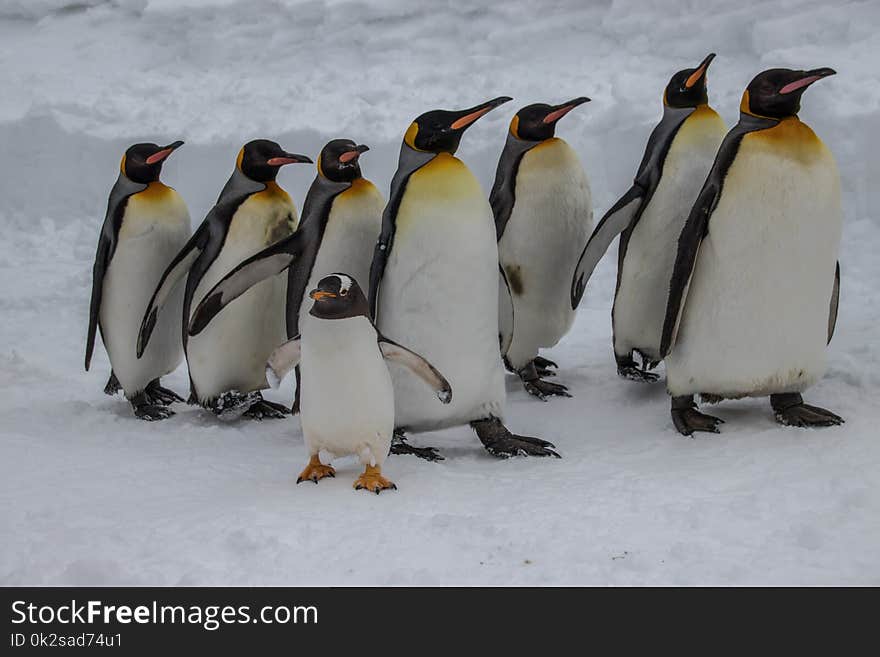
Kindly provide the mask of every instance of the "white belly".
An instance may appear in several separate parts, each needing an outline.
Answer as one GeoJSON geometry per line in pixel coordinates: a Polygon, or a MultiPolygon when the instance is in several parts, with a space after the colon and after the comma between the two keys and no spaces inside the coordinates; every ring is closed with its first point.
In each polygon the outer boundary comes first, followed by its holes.
{"type": "Polygon", "coordinates": [[[570,302],[570,282],[581,251],[593,229],[591,193],[587,177],[575,152],[561,139],[552,139],[528,151],[523,157],[516,180],[515,204],[499,244],[499,256],[510,284],[514,309],[514,330],[507,357],[514,367],[521,368],[537,356],[539,348],[553,347],[570,330],[575,314],[570,302]]]}
{"type": "Polygon", "coordinates": [[[394,426],[394,394],[388,369],[378,347],[376,332],[367,318],[362,316],[348,319],[326,320],[314,318],[304,326],[302,333],[301,366],[303,385],[301,400],[301,419],[304,438],[310,455],[325,450],[336,456],[355,454],[366,464],[381,466],[388,454],[394,426]]]}
{"type": "Polygon", "coordinates": [[[498,260],[492,211],[478,182],[459,160],[442,154],[411,176],[397,218],[397,230],[379,294],[378,322],[381,333],[426,357],[451,383],[454,398],[449,405],[442,405],[430,389],[407,370],[393,363],[389,365],[395,389],[396,425],[416,431],[463,424],[492,415],[502,418],[505,392],[498,338],[498,260]]]}
{"type": "Polygon", "coordinates": [[[133,195],[129,200],[119,233],[117,245],[104,278],[102,300],[99,316],[102,336],[114,372],[128,399],[142,391],[149,382],[173,371],[183,358],[181,330],[183,286],[178,286],[158,317],[152,337],[141,359],[136,357],[136,346],[140,325],[151,296],[167,266],[190,237],[190,217],[183,201],[170,187],[163,198],[146,201],[133,195]]]}
{"type": "Polygon", "coordinates": [[[712,165],[719,146],[726,133],[726,126],[717,114],[698,110],[687,119],[672,142],[664,164],[661,180],[630,237],[613,308],[614,346],[616,355],[628,356],[634,348],[654,360],[660,360],[659,351],[669,286],[677,250],[678,238],[712,165]]]}
{"type": "Polygon", "coordinates": [[[321,243],[308,283],[303,294],[299,319],[300,333],[305,323],[319,321],[308,313],[312,303],[308,296],[309,291],[315,288],[321,279],[332,273],[344,273],[355,279],[363,290],[369,290],[369,272],[375,245],[380,232],[383,207],[383,199],[373,184],[361,179],[356,187],[346,191],[334,200],[321,243]]]}
{"type": "MultiPolygon", "coordinates": [[[[207,403],[226,391],[250,392],[268,387],[265,376],[266,361],[273,350],[287,339],[285,314],[287,273],[283,272],[254,286],[216,316],[202,333],[188,339],[187,358],[191,376],[200,401],[207,403]]],[[[224,276],[242,261],[293,232],[287,221],[287,213],[296,214],[291,205],[279,201],[271,204],[252,197],[241,206],[232,221],[222,249],[196,288],[191,309],[191,313],[208,291],[224,276]]]]}
{"type": "Polygon", "coordinates": [[[794,149],[791,153],[756,133],[745,136],[738,156],[728,173],[722,197],[710,220],[708,236],[702,242],[682,313],[677,338],[666,365],[670,394],[710,393],[730,397],[804,391],[824,373],[829,308],[841,230],[841,206],[838,174],[831,154],[818,139],[812,149],[794,149]]]}

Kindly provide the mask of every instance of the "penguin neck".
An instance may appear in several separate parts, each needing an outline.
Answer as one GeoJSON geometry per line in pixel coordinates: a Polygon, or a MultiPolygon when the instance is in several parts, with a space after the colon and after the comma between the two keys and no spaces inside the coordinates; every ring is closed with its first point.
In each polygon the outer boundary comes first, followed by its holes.
{"type": "Polygon", "coordinates": [[[664,103],[664,110],[662,120],[662,122],[673,121],[681,121],[699,109],[698,107],[673,107],[664,103]]]}
{"type": "Polygon", "coordinates": [[[329,215],[329,203],[337,196],[352,187],[353,182],[338,182],[332,181],[318,174],[309,188],[303,207],[302,218],[299,225],[304,225],[317,219],[325,222],[329,215]]]}

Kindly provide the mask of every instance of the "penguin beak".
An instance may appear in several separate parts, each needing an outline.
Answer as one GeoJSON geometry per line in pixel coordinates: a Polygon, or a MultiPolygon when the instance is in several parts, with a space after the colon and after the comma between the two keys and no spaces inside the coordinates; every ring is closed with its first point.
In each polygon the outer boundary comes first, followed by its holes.
{"type": "Polygon", "coordinates": [[[779,94],[784,95],[802,89],[823,78],[836,74],[835,70],[826,67],[803,72],[800,78],[783,86],[779,91],[779,94]]]}
{"type": "Polygon", "coordinates": [[[553,107],[549,113],[544,117],[543,122],[545,124],[555,123],[576,107],[585,103],[590,102],[590,99],[586,97],[579,97],[553,107]]]}
{"type": "Polygon", "coordinates": [[[147,157],[145,161],[147,165],[152,165],[163,161],[175,150],[185,143],[182,141],[176,141],[164,147],[152,155],[147,157]]]}
{"type": "Polygon", "coordinates": [[[280,167],[288,164],[299,163],[304,163],[309,164],[313,162],[308,156],[290,153],[284,153],[283,155],[270,158],[267,161],[267,165],[280,167]]]}
{"type": "Polygon", "coordinates": [[[464,130],[493,109],[511,100],[511,97],[503,96],[491,100],[471,108],[458,112],[458,117],[451,123],[450,128],[453,130],[464,130]]]}
{"type": "Polygon", "coordinates": [[[710,53],[701,63],[697,68],[688,78],[685,83],[685,88],[689,89],[696,85],[700,80],[704,78],[708,68],[716,55],[715,53],[710,53]]]}
{"type": "Polygon", "coordinates": [[[369,147],[365,145],[357,145],[353,150],[345,152],[339,156],[339,161],[342,163],[347,163],[351,161],[357,161],[357,160],[361,154],[369,150],[369,147]]]}
{"type": "Polygon", "coordinates": [[[317,289],[313,289],[309,294],[310,298],[316,301],[320,301],[326,298],[336,298],[337,294],[328,291],[317,289]]]}

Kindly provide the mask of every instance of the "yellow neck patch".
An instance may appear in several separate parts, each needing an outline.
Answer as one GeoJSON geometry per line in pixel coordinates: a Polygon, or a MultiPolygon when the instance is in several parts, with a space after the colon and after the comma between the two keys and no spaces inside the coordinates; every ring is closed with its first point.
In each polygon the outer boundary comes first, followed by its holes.
{"type": "Polygon", "coordinates": [[[519,119],[518,115],[514,115],[510,123],[509,129],[511,134],[516,138],[519,138],[518,129],[519,119]]]}
{"type": "Polygon", "coordinates": [[[753,145],[762,147],[770,150],[775,154],[781,155],[803,163],[808,164],[824,156],[827,152],[827,148],[822,141],[811,128],[796,117],[789,117],[780,121],[777,125],[767,129],[751,132],[746,136],[753,145]]]}
{"type": "Polygon", "coordinates": [[[404,136],[404,142],[411,148],[418,151],[422,149],[417,148],[415,144],[415,140],[418,132],[418,124],[414,121],[409,127],[406,132],[404,136]]]}
{"type": "Polygon", "coordinates": [[[165,201],[167,196],[174,190],[158,181],[155,181],[148,184],[145,190],[144,190],[136,195],[141,199],[150,202],[161,202],[165,201]]]}
{"type": "Polygon", "coordinates": [[[244,151],[244,147],[242,147],[239,152],[236,159],[236,167],[240,170],[241,170],[242,160],[243,162],[244,151]]]}
{"type": "Polygon", "coordinates": [[[747,88],[744,92],[741,100],[740,109],[741,112],[758,118],[764,118],[772,120],[778,120],[773,117],[769,117],[758,114],[754,112],[750,109],[750,101],[748,89],[747,88]]]}
{"type": "Polygon", "coordinates": [[[123,155],[120,162],[120,170],[123,175],[127,175],[125,169],[126,158],[126,154],[123,154],[123,155]]]}

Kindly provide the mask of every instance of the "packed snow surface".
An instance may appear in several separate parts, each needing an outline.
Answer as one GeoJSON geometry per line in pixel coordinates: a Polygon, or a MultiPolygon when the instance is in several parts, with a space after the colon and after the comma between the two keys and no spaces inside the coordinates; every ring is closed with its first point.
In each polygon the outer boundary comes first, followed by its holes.
{"type": "MultiPolygon", "coordinates": [[[[880,367],[878,289],[880,282],[880,163],[880,5],[873,1],[531,2],[272,0],[0,0],[0,168],[0,281],[0,481],[0,584],[880,584],[880,367]],[[438,446],[447,458],[440,464],[392,456],[385,471],[400,489],[377,496],[351,490],[359,466],[351,459],[338,461],[336,479],[294,485],[307,459],[298,420],[226,423],[181,404],[176,417],[158,424],[137,421],[124,401],[101,393],[110,366],[101,346],[88,375],[82,368],[93,254],[107,198],[123,148],[138,140],[188,141],[166,164],[163,179],[183,193],[195,221],[202,218],[228,176],[240,144],[253,137],[273,137],[289,150],[315,155],[329,138],[349,137],[372,147],[362,160],[365,173],[387,193],[402,133],[413,117],[427,109],[464,107],[504,93],[517,99],[478,122],[466,135],[459,153],[488,189],[513,106],[585,95],[594,99],[561,121],[558,133],[577,149],[590,176],[598,217],[629,185],[651,128],[660,115],[660,92],[673,71],[696,65],[710,50],[719,54],[709,73],[710,101],[732,126],[741,92],[753,75],[764,68],[833,66],[840,74],[808,90],[801,115],[831,147],[841,167],[845,207],[840,314],[827,374],[806,398],[847,418],[844,427],[822,430],[783,428],[774,423],[767,399],[727,402],[711,410],[725,420],[722,434],[686,439],[673,431],[664,385],[637,385],[616,377],[609,329],[616,256],[609,253],[594,275],[572,332],[546,355],[562,365],[556,380],[570,385],[575,398],[538,402],[509,377],[508,425],[516,431],[552,440],[564,458],[495,460],[466,427],[412,437],[413,443],[438,446]]],[[[311,168],[285,168],[279,179],[301,207],[311,168]]],[[[164,382],[185,394],[187,375],[182,367],[164,382]]],[[[269,398],[290,401],[292,381],[269,398]]]]}

